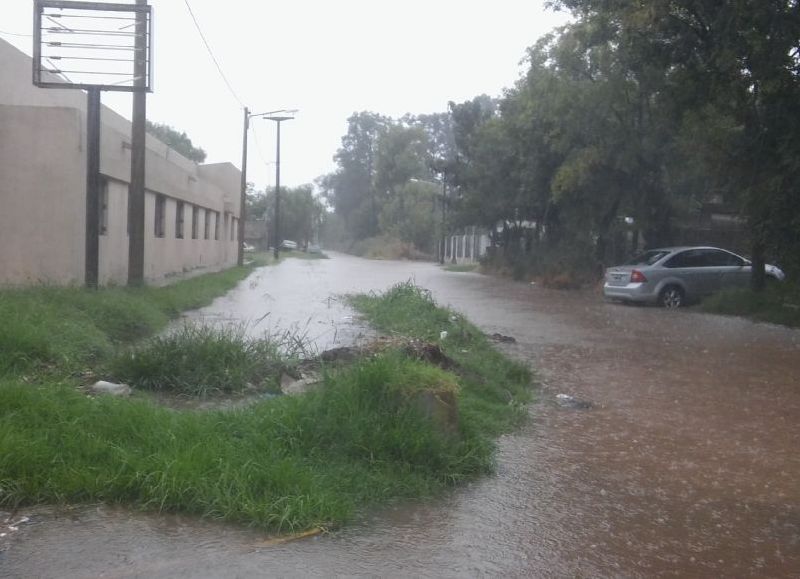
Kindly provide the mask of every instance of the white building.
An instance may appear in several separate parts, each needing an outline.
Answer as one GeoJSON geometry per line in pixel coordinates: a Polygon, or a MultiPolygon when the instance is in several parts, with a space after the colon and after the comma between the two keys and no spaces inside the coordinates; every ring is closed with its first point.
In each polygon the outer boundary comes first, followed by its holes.
{"type": "MultiPolygon", "coordinates": [[[[82,284],[84,279],[85,251],[86,153],[86,92],[70,89],[41,89],[32,85],[32,59],[0,39],[0,285],[20,285],[37,283],[82,284]]],[[[151,283],[194,270],[216,270],[235,265],[237,258],[237,230],[240,211],[240,171],[230,163],[197,165],[148,135],[146,158],[145,238],[145,279],[151,283]]],[[[130,121],[103,106],[101,137],[101,172],[104,186],[101,200],[99,274],[100,284],[126,284],[128,255],[127,214],[128,183],[130,179],[130,121]]]]}

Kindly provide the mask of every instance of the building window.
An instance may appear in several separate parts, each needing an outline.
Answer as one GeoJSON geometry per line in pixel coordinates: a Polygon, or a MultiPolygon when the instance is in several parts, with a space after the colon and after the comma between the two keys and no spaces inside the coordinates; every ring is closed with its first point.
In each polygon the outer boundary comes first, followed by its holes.
{"type": "Polygon", "coordinates": [[[154,233],[155,237],[164,237],[165,233],[165,210],[166,200],[164,195],[158,194],[156,195],[154,224],[154,233]]]}
{"type": "Polygon", "coordinates": [[[219,240],[219,212],[214,212],[214,238],[215,240],[219,240]]]}
{"type": "Polygon", "coordinates": [[[204,219],[204,239],[208,240],[210,237],[210,212],[207,208],[204,211],[205,214],[204,219]]]}
{"type": "Polygon", "coordinates": [[[179,239],[184,239],[184,221],[185,205],[183,201],[177,201],[176,211],[175,226],[175,237],[179,239]]]}
{"type": "Polygon", "coordinates": [[[192,208],[192,239],[198,239],[199,209],[198,207],[193,205],[192,208]]]}
{"type": "Polygon", "coordinates": [[[107,235],[108,229],[108,207],[109,181],[106,179],[102,179],[99,199],[98,202],[98,230],[100,235],[107,235]]]}

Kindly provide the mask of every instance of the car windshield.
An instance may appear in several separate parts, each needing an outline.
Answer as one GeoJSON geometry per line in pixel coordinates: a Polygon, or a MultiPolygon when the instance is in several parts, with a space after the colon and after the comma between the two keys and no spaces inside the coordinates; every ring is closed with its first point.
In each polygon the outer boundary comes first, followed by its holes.
{"type": "Polygon", "coordinates": [[[628,261],[624,265],[640,266],[645,265],[652,265],[668,254],[670,251],[658,250],[651,250],[643,253],[628,261]]]}

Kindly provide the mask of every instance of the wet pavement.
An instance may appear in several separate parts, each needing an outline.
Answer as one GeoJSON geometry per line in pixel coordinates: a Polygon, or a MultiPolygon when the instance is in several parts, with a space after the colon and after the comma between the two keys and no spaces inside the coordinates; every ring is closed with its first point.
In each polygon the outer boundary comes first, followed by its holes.
{"type": "Polygon", "coordinates": [[[800,577],[800,332],[734,318],[604,303],[595,292],[559,292],[470,273],[451,273],[425,263],[373,262],[336,254],[332,260],[292,261],[260,270],[227,296],[193,315],[213,320],[248,319],[251,333],[289,325],[317,342],[319,350],[358,339],[363,329],[335,296],[343,292],[379,290],[410,278],[433,291],[438,301],[458,309],[487,332],[514,336],[518,342],[497,347],[536,368],[543,388],[528,425],[500,440],[497,475],[474,482],[436,501],[397,505],[365,515],[357,524],[331,535],[276,545],[253,531],[184,517],[144,515],[106,507],[19,512],[32,518],[0,542],[0,577],[284,577],[311,576],[462,577],[466,576],[561,577],[565,576],[800,577]],[[560,403],[559,393],[590,404],[589,408],[560,403]]]}

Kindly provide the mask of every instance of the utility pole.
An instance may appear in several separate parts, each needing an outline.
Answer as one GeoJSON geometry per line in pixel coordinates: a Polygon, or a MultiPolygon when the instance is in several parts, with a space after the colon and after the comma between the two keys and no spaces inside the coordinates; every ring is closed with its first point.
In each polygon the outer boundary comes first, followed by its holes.
{"type": "Polygon", "coordinates": [[[243,265],[243,253],[246,212],[247,160],[249,120],[253,117],[258,117],[276,121],[277,125],[277,149],[276,172],[276,197],[274,230],[274,257],[278,260],[279,232],[279,200],[280,178],[280,125],[281,121],[293,119],[297,109],[283,109],[261,113],[250,113],[249,109],[245,106],[244,113],[243,148],[241,183],[241,204],[238,237],[239,246],[238,255],[238,264],[243,265]],[[286,113],[281,115],[277,113],[286,113]]]}
{"type": "MultiPolygon", "coordinates": [[[[128,285],[135,286],[144,284],[145,218],[145,167],[146,145],[146,80],[148,73],[148,51],[147,16],[145,12],[136,12],[135,39],[134,83],[132,119],[131,148],[131,176],[129,190],[129,240],[128,285]]],[[[147,6],[147,0],[136,0],[137,6],[147,6]]]]}
{"type": "Polygon", "coordinates": [[[100,177],[100,145],[101,123],[101,93],[99,88],[89,88],[88,92],[87,105],[87,172],[86,205],[85,272],[85,285],[89,288],[97,289],[99,278],[99,239],[100,177]]]}
{"type": "Polygon", "coordinates": [[[441,205],[442,203],[441,240],[440,254],[439,262],[443,265],[445,261],[446,245],[446,181],[445,174],[442,172],[442,194],[441,205]]]}
{"type": "Polygon", "coordinates": [[[238,244],[237,263],[239,266],[243,265],[246,210],[247,167],[248,138],[249,120],[250,117],[249,110],[246,106],[244,109],[244,119],[242,165],[241,176],[240,209],[238,228],[238,244]]]}
{"type": "Polygon", "coordinates": [[[276,120],[277,130],[276,159],[276,178],[275,201],[274,232],[274,257],[277,261],[279,259],[280,231],[280,138],[281,120],[276,120]]]}

